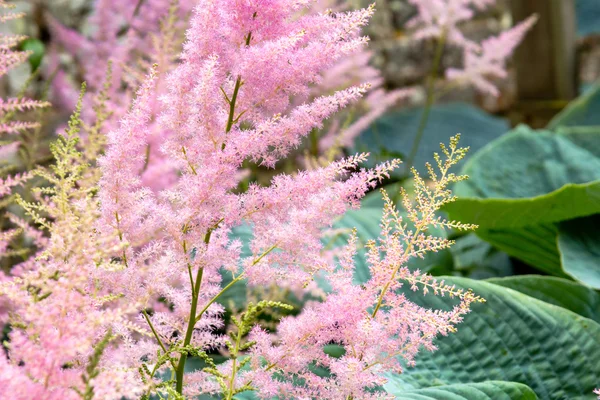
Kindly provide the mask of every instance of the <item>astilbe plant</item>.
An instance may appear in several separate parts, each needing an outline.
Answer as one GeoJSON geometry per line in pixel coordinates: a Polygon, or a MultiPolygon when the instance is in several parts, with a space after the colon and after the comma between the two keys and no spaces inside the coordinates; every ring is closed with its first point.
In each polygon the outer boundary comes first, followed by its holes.
{"type": "MultiPolygon", "coordinates": [[[[14,192],[32,177],[31,172],[36,160],[35,143],[37,139],[35,133],[29,134],[38,130],[41,125],[36,121],[16,119],[17,114],[46,108],[50,105],[49,102],[32,100],[24,97],[24,91],[17,96],[7,99],[0,99],[0,164],[0,210],[12,203],[14,192]],[[22,163],[16,162],[20,153],[23,157],[22,163]]],[[[36,242],[45,240],[38,234],[21,218],[11,213],[5,220],[0,219],[0,223],[7,222],[0,236],[0,259],[7,259],[11,257],[25,257],[28,250],[14,244],[24,234],[30,233],[36,242]]],[[[18,51],[14,48],[27,37],[21,35],[1,34],[0,39],[0,77],[4,77],[9,71],[25,62],[31,53],[26,51],[18,51]]],[[[0,22],[4,23],[11,20],[23,17],[22,13],[10,12],[15,6],[0,0],[0,22]]]]}
{"type": "Polygon", "coordinates": [[[468,85],[473,85],[477,90],[495,97],[499,95],[498,89],[490,78],[506,78],[506,62],[513,52],[536,22],[538,17],[534,15],[496,36],[489,37],[480,43],[465,37],[461,29],[461,24],[471,19],[476,10],[483,10],[496,3],[496,0],[409,0],[417,9],[417,15],[409,21],[408,25],[413,31],[412,35],[416,40],[434,39],[439,43],[434,67],[435,71],[439,66],[441,54],[445,45],[450,45],[463,49],[464,64],[461,69],[453,68],[446,70],[446,78],[451,84],[468,85]]]}
{"type": "Polygon", "coordinates": [[[480,92],[495,97],[501,95],[493,79],[503,79],[507,77],[507,60],[537,21],[537,16],[533,15],[497,36],[492,36],[479,43],[467,38],[461,30],[461,24],[472,18],[477,10],[481,11],[496,3],[496,0],[408,0],[417,10],[417,14],[407,24],[412,31],[412,38],[419,40],[430,39],[436,41],[436,48],[431,70],[426,83],[426,101],[412,148],[407,159],[407,165],[411,167],[416,156],[421,139],[425,130],[431,109],[436,99],[436,86],[445,48],[448,44],[463,50],[463,68],[450,68],[445,71],[445,80],[444,85],[446,90],[458,86],[471,86],[480,92]]]}
{"type": "MultiPolygon", "coordinates": [[[[165,92],[164,75],[176,65],[186,26],[195,0],[142,0],[135,2],[119,2],[98,0],[93,3],[92,15],[86,21],[92,28],[92,34],[86,36],[62,25],[54,18],[48,15],[52,36],[50,51],[51,62],[47,72],[56,74],[52,80],[53,92],[65,109],[71,109],[76,97],[76,87],[68,79],[68,72],[75,64],[82,72],[83,78],[90,83],[84,102],[83,119],[88,124],[96,118],[91,106],[98,95],[105,91],[110,115],[99,128],[104,135],[118,127],[119,122],[128,110],[137,89],[142,83],[149,68],[156,63],[159,71],[154,92],[159,95],[165,92]],[[60,56],[65,52],[75,61],[68,65],[59,65],[60,56]],[[111,65],[109,84],[102,84],[107,62],[111,65]]],[[[165,160],[160,151],[164,130],[156,123],[148,127],[153,133],[149,137],[146,149],[146,160],[142,176],[143,182],[156,190],[170,186],[176,178],[176,170],[165,160]]],[[[152,120],[157,116],[152,113],[152,120]]]]}
{"type": "MultiPolygon", "coordinates": [[[[51,234],[34,266],[2,280],[0,291],[4,304],[2,318],[12,328],[0,358],[0,389],[16,398],[91,399],[149,398],[152,393],[173,398],[208,393],[231,399],[240,391],[255,390],[260,397],[354,399],[387,397],[376,389],[385,382],[384,372],[412,365],[420,348],[434,350],[433,338],[453,331],[473,302],[482,299],[406,267],[408,259],[449,247],[453,242],[427,233],[430,226],[469,229],[473,227],[437,217],[436,210],[454,199],[447,185],[464,178],[447,171],[464,157],[466,150],[458,147],[458,136],[436,158],[436,169],[429,167],[431,184],[415,174],[416,200],[403,193],[404,220],[386,194],[381,237],[367,246],[371,277],[364,285],[353,284],[355,236],[334,263],[323,251],[321,233],[348,209],[360,207],[360,199],[400,164],[393,160],[371,170],[359,169],[367,155],[356,155],[313,170],[276,176],[268,187],[254,186],[238,194],[239,169],[245,160],[272,167],[336,111],[358,100],[368,88],[364,86],[348,88],[294,107],[289,98],[310,98],[310,89],[334,63],[361,50],[367,40],[357,34],[368,21],[375,8],[342,13],[302,13],[312,3],[307,0],[205,1],[195,9],[179,65],[165,80],[165,91],[157,90],[158,70],[154,66],[118,127],[109,134],[99,170],[90,166],[99,152],[78,151],[81,101],[68,129],[53,148],[56,166],[36,171],[53,185],[39,191],[38,203],[19,201],[33,219],[51,234]],[[314,285],[315,275],[323,276],[331,289],[322,302],[309,303],[297,317],[284,317],[273,335],[256,325],[257,316],[266,308],[290,308],[282,302],[265,300],[248,304],[226,337],[218,332],[224,325],[223,295],[240,281],[252,286],[276,283],[302,289],[314,285]],[[141,177],[147,161],[147,147],[155,114],[165,132],[160,151],[180,176],[165,190],[148,187],[141,177]],[[453,310],[429,310],[418,306],[398,292],[404,283],[414,290],[459,298],[453,310]],[[232,239],[232,229],[244,223],[252,227],[249,258],[241,255],[242,242],[232,239]],[[189,356],[201,357],[207,367],[193,373],[185,370],[189,356]],[[343,347],[344,355],[334,359],[323,350],[328,343],[343,347]],[[209,354],[224,350],[229,360],[217,365],[209,354]],[[312,372],[314,364],[330,370],[326,378],[312,372]]],[[[97,111],[100,122],[107,115],[97,111]]]]}
{"type": "Polygon", "coordinates": [[[39,167],[31,173],[44,178],[51,186],[36,188],[37,202],[28,202],[17,196],[17,200],[40,229],[30,229],[27,233],[36,238],[36,245],[40,250],[37,258],[15,268],[0,281],[0,296],[2,303],[0,318],[10,328],[0,356],[0,389],[15,399],[68,399],[115,398],[135,393],[135,377],[127,368],[120,369],[117,361],[113,359],[110,368],[99,366],[100,356],[113,337],[107,325],[116,321],[126,322],[127,313],[135,312],[136,308],[124,309],[109,304],[119,297],[102,289],[97,283],[103,273],[111,273],[110,253],[120,245],[113,237],[104,237],[95,232],[94,225],[99,217],[98,198],[94,195],[100,171],[88,168],[90,161],[77,147],[80,130],[80,102],[67,130],[50,149],[57,162],[49,168],[39,167]]]}
{"type": "MultiPolygon", "coordinates": [[[[6,99],[0,99],[0,152],[4,158],[8,158],[8,154],[16,150],[14,146],[18,147],[18,135],[24,131],[35,129],[40,125],[34,121],[20,121],[14,119],[17,113],[48,107],[49,103],[42,101],[31,100],[19,95],[18,97],[6,99]]],[[[31,53],[26,51],[18,51],[14,48],[27,37],[20,35],[2,34],[0,37],[0,77],[5,76],[9,71],[25,62],[31,53]]],[[[15,5],[7,4],[4,0],[0,0],[0,22],[4,23],[11,20],[23,17],[23,13],[17,13],[9,12],[15,5]]],[[[0,196],[4,196],[11,192],[11,187],[19,185],[26,178],[23,176],[15,176],[0,181],[0,196]]]]}

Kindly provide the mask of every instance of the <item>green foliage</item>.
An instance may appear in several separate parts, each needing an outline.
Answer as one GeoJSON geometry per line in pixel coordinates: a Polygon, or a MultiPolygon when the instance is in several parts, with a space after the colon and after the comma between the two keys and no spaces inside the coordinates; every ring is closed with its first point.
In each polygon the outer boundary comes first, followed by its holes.
{"type": "Polygon", "coordinates": [[[565,273],[579,281],[583,282],[587,285],[596,289],[600,289],[600,213],[593,216],[563,222],[559,225],[558,244],[558,248],[560,252],[562,266],[565,273]]]}
{"type": "Polygon", "coordinates": [[[243,339],[251,330],[255,325],[259,314],[268,308],[281,308],[289,310],[293,309],[292,306],[276,301],[263,300],[255,304],[251,302],[248,303],[247,310],[240,315],[240,317],[233,316],[232,320],[236,330],[228,332],[229,338],[225,343],[229,353],[229,357],[232,361],[232,370],[231,375],[226,375],[217,369],[216,366],[210,357],[206,356],[201,359],[209,365],[202,370],[214,376],[221,389],[221,393],[230,400],[239,393],[254,390],[250,383],[235,387],[235,380],[237,372],[246,366],[250,362],[251,358],[247,357],[242,357],[241,353],[248,350],[253,347],[256,343],[249,341],[244,342],[243,339]]]}
{"type": "MultiPolygon", "coordinates": [[[[449,137],[462,132],[461,144],[466,147],[470,147],[471,152],[477,151],[491,141],[507,131],[509,127],[506,121],[490,115],[471,105],[460,103],[433,106],[417,153],[413,163],[420,172],[426,172],[424,166],[426,162],[430,161],[433,153],[439,150],[439,142],[446,142],[449,137]]],[[[399,158],[406,159],[414,141],[423,108],[415,108],[387,114],[378,120],[357,139],[356,146],[356,151],[368,151],[372,153],[371,162],[377,162],[391,158],[399,158]]]]}
{"type": "MultiPolygon", "coordinates": [[[[540,399],[557,400],[568,399],[572,400],[595,399],[593,392],[600,374],[600,365],[597,361],[600,356],[600,324],[560,307],[544,302],[511,289],[487,282],[451,277],[445,281],[460,288],[469,288],[486,299],[486,303],[475,305],[472,311],[458,327],[457,333],[437,340],[438,351],[432,352],[422,352],[416,359],[416,366],[405,370],[402,375],[390,374],[391,381],[385,388],[395,393],[448,385],[482,383],[492,380],[516,382],[529,386],[540,399]]],[[[425,296],[411,291],[407,288],[404,293],[412,300],[423,306],[438,309],[449,309],[455,302],[447,297],[425,296]]],[[[499,389],[491,398],[505,398],[499,389]]]]}
{"type": "MultiPolygon", "coordinates": [[[[82,157],[82,153],[78,150],[79,136],[81,124],[81,109],[86,87],[85,82],[82,87],[76,109],[68,123],[68,127],[63,135],[50,145],[50,150],[56,162],[47,168],[40,166],[32,172],[36,175],[44,179],[49,185],[35,188],[33,192],[39,192],[46,196],[50,196],[60,214],[64,217],[69,209],[72,208],[71,200],[80,195],[79,191],[75,190],[87,167],[82,157]]],[[[51,226],[43,214],[52,212],[44,202],[29,202],[17,195],[16,201],[26,212],[34,222],[50,230],[51,226]]]]}
{"type": "MultiPolygon", "coordinates": [[[[450,272],[454,275],[480,279],[510,275],[512,272],[512,264],[507,254],[495,248],[481,239],[474,232],[456,239],[454,245],[449,249],[452,256],[452,264],[450,272]]],[[[437,272],[432,269],[431,273],[437,272]]]]}
{"type": "MultiPolygon", "coordinates": [[[[593,229],[584,229],[587,219],[580,218],[600,213],[600,131],[569,130],[556,133],[549,131],[534,131],[524,126],[520,126],[482,149],[465,164],[462,172],[471,176],[471,180],[457,184],[455,190],[460,199],[444,208],[452,218],[480,225],[478,236],[511,255],[547,273],[562,277],[570,276],[594,287],[600,287],[600,272],[587,268],[597,260],[598,252],[594,247],[593,229]]],[[[593,221],[586,224],[592,226],[593,221]]]]}
{"type": "Polygon", "coordinates": [[[396,395],[398,400],[494,400],[498,399],[513,400],[537,400],[538,398],[532,390],[525,385],[514,382],[492,381],[477,383],[448,385],[431,388],[412,390],[400,390],[396,393],[393,379],[387,386],[388,392],[396,395]]]}
{"type": "Polygon", "coordinates": [[[32,71],[36,71],[41,64],[46,53],[46,49],[44,43],[38,39],[32,38],[28,38],[23,41],[20,46],[21,50],[30,52],[30,55],[28,59],[32,71]]]}
{"type": "Polygon", "coordinates": [[[565,279],[554,277],[534,275],[521,275],[515,276],[489,279],[488,282],[515,290],[534,298],[563,308],[600,323],[600,295],[597,291],[577,283],[565,279]]]}

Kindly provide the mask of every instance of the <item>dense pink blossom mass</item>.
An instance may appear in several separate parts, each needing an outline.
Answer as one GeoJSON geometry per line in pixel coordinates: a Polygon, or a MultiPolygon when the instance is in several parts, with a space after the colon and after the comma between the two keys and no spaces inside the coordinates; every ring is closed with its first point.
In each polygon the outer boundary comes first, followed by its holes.
{"type": "MultiPolygon", "coordinates": [[[[143,59],[152,62],[145,75],[125,77],[123,67],[137,46],[153,47],[157,38],[140,34],[169,8],[170,1],[145,1],[139,10],[130,4],[99,0],[98,25],[107,28],[88,39],[51,22],[63,45],[76,43],[79,54],[97,65],[111,52],[119,65],[108,78],[140,85],[135,95],[118,85],[102,93],[107,68],[94,65],[85,71],[91,94],[80,96],[75,116],[52,150],[58,165],[35,171],[54,185],[37,192],[36,203],[18,200],[35,222],[49,232],[49,239],[16,218],[12,222],[34,241],[39,253],[0,279],[0,322],[12,324],[6,351],[0,351],[0,393],[11,393],[11,399],[148,399],[152,393],[178,398],[209,394],[228,399],[250,389],[263,399],[364,399],[389,398],[381,389],[387,372],[400,372],[414,364],[418,351],[435,351],[434,338],[452,333],[478,297],[406,267],[410,259],[450,247],[452,241],[428,233],[428,227],[467,229],[474,227],[442,219],[435,212],[454,199],[447,185],[465,178],[447,171],[467,154],[454,137],[438,156],[426,182],[414,171],[415,201],[402,191],[404,218],[385,192],[380,238],[366,243],[370,279],[359,285],[354,280],[357,234],[332,257],[323,244],[323,233],[400,165],[394,159],[367,170],[364,166],[368,153],[345,157],[318,168],[275,176],[268,185],[253,184],[240,191],[240,171],[248,162],[272,168],[298,148],[308,135],[339,111],[367,97],[372,85],[378,89],[370,100],[383,102],[338,138],[326,137],[323,147],[336,140],[348,145],[367,124],[407,92],[384,93],[379,77],[370,69],[351,87],[328,86],[354,63],[367,66],[366,38],[361,32],[375,11],[374,6],[352,11],[323,10],[310,0],[205,0],[194,7],[180,57],[164,53],[143,59]],[[253,287],[274,284],[309,298],[297,315],[281,317],[276,329],[268,330],[252,318],[265,307],[288,307],[279,302],[258,302],[232,321],[232,333],[227,336],[224,294],[238,283],[253,287]],[[403,287],[429,295],[456,297],[455,307],[438,311],[418,306],[402,293],[403,287]],[[102,118],[102,104],[116,113],[101,129],[91,129],[82,150],[78,145],[78,133],[102,118]],[[116,11],[131,25],[125,40],[118,40],[116,11]],[[190,372],[185,363],[191,356],[202,359],[208,368],[190,372]],[[247,243],[235,238],[235,229],[244,226],[253,231],[247,243]],[[87,168],[97,160],[86,153],[98,142],[98,168],[87,168]],[[221,351],[228,360],[215,366],[209,355],[221,351]],[[325,350],[329,344],[343,350],[335,358],[325,350]],[[316,374],[313,366],[329,369],[329,375],[316,374]],[[324,287],[314,299],[317,276],[324,287]]],[[[467,47],[464,71],[449,71],[449,78],[468,81],[494,94],[483,75],[503,76],[503,62],[534,21],[530,20],[478,46],[467,43],[456,24],[493,1],[430,1],[413,1],[420,13],[413,23],[422,38],[446,35],[451,42],[467,47]]],[[[0,74],[25,58],[7,43],[0,47],[0,74]]],[[[1,100],[0,112],[17,111],[47,105],[27,100],[1,100]]],[[[0,197],[31,177],[19,174],[0,183],[0,197]]],[[[69,104],[70,89],[59,73],[55,88],[69,104]]],[[[0,127],[5,133],[28,127],[17,124],[0,127]]],[[[191,11],[191,2],[184,2],[174,16],[191,11]]],[[[13,231],[0,238],[0,250],[6,248],[13,231]]]]}

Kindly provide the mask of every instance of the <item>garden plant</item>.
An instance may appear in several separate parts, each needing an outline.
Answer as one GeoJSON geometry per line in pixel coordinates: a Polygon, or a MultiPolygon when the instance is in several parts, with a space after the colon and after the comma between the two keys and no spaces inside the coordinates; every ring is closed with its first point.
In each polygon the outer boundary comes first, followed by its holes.
{"type": "MultiPolygon", "coordinates": [[[[0,41],[0,76],[27,67],[30,75],[19,90],[0,101],[0,207],[3,214],[0,227],[0,324],[3,328],[0,355],[0,399],[112,400],[129,399],[595,399],[600,378],[600,287],[598,216],[600,212],[600,134],[593,115],[600,90],[595,88],[555,117],[545,131],[521,125],[473,153],[462,144],[459,132],[444,139],[423,166],[415,163],[441,80],[445,90],[468,85],[489,96],[500,96],[496,81],[506,78],[509,57],[536,22],[536,15],[480,42],[467,38],[461,24],[496,3],[492,0],[409,0],[416,10],[407,27],[414,40],[436,44],[416,134],[404,157],[373,162],[371,153],[354,150],[356,141],[388,110],[414,98],[417,88],[387,89],[378,70],[372,67],[365,30],[378,6],[310,0],[144,0],[125,2],[95,0],[86,34],[63,24],[56,15],[45,15],[51,39],[42,50],[43,62],[23,35],[3,34],[0,41]],[[463,66],[442,71],[441,56],[449,46],[462,52],[463,66]],[[511,262],[528,264],[541,274],[481,273],[508,270],[511,262]],[[406,171],[395,183],[397,170],[406,171]]],[[[28,18],[7,1],[0,0],[3,23],[28,18]]]]}

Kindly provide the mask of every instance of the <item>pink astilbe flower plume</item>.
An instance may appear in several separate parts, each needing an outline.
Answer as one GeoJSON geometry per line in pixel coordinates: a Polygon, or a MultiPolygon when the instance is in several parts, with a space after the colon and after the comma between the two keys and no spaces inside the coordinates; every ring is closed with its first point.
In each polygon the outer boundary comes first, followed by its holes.
{"type": "Polygon", "coordinates": [[[407,25],[414,30],[414,38],[419,40],[424,39],[434,39],[438,41],[438,47],[442,49],[445,43],[462,48],[464,65],[462,69],[451,68],[446,71],[446,78],[451,84],[466,85],[472,85],[480,92],[494,96],[499,96],[499,91],[490,78],[501,79],[507,77],[506,62],[516,48],[522,41],[527,33],[537,21],[535,14],[512,28],[478,43],[465,37],[461,30],[461,23],[472,18],[476,10],[482,10],[495,3],[497,0],[409,0],[417,9],[417,15],[407,25]]]}
{"type": "Polygon", "coordinates": [[[0,354],[0,389],[15,400],[44,399],[73,399],[88,398],[119,399],[125,396],[140,396],[143,386],[137,379],[137,375],[115,356],[107,366],[106,359],[114,350],[112,342],[120,337],[115,334],[122,325],[130,325],[128,316],[139,309],[137,305],[116,302],[121,297],[100,282],[108,280],[105,275],[118,274],[118,269],[110,261],[110,254],[120,247],[115,237],[98,235],[94,229],[99,210],[97,198],[90,195],[95,181],[93,172],[87,168],[89,161],[77,148],[77,135],[80,129],[80,100],[78,110],[71,119],[68,130],[50,147],[57,163],[50,168],[40,167],[31,173],[43,177],[51,186],[35,190],[38,201],[29,202],[17,195],[17,202],[40,229],[34,229],[26,222],[14,217],[10,220],[32,239],[39,250],[38,258],[10,270],[11,275],[0,278],[0,321],[10,324],[11,330],[0,354]]]}
{"type": "Polygon", "coordinates": [[[454,227],[458,229],[471,229],[471,226],[436,218],[435,213],[440,205],[454,200],[446,188],[449,183],[465,178],[447,174],[448,168],[463,157],[465,149],[456,148],[457,138],[453,138],[449,149],[441,147],[447,159],[436,156],[440,177],[429,167],[434,184],[433,189],[415,172],[417,200],[415,205],[404,192],[403,203],[408,213],[406,218],[415,226],[411,230],[384,191],[383,196],[385,203],[380,240],[367,243],[371,280],[361,285],[352,284],[356,236],[352,236],[347,248],[339,257],[339,269],[329,275],[332,291],[323,302],[308,305],[298,317],[285,317],[279,324],[275,345],[273,336],[256,326],[250,338],[257,343],[252,350],[253,370],[244,374],[245,378],[257,388],[261,398],[315,398],[344,399],[383,398],[383,394],[371,391],[386,382],[381,371],[402,371],[405,366],[413,365],[415,356],[421,348],[436,350],[432,340],[438,335],[446,335],[455,330],[455,326],[469,310],[470,303],[483,301],[470,292],[456,289],[417,271],[411,272],[405,265],[409,259],[449,247],[453,242],[427,234],[427,226],[454,227]],[[449,311],[430,310],[417,306],[397,291],[405,284],[411,289],[459,298],[458,305],[449,311]],[[336,344],[344,348],[345,354],[338,359],[325,354],[324,345],[336,344]],[[332,373],[332,377],[318,377],[309,370],[313,363],[326,368],[332,373]],[[292,385],[292,379],[303,378],[305,385],[292,385]]]}
{"type": "MultiPolygon", "coordinates": [[[[330,67],[362,51],[368,40],[359,33],[374,12],[374,7],[348,12],[314,12],[311,0],[206,0],[195,8],[178,66],[168,73],[155,65],[144,78],[132,104],[108,133],[104,150],[100,126],[82,124],[83,93],[68,128],[52,148],[55,165],[34,171],[50,184],[38,191],[34,201],[17,200],[32,220],[50,235],[35,263],[0,282],[2,305],[0,319],[13,325],[5,351],[0,354],[0,384],[18,400],[30,394],[47,399],[92,399],[149,398],[152,394],[177,399],[212,393],[229,400],[242,391],[255,390],[259,397],[349,399],[386,397],[376,391],[385,381],[384,370],[402,371],[422,348],[434,350],[434,337],[452,332],[473,302],[482,300],[470,292],[458,290],[406,266],[409,259],[449,247],[453,242],[428,234],[429,226],[466,229],[470,226],[436,217],[436,210],[454,199],[447,186],[463,178],[447,171],[466,154],[455,137],[436,159],[438,172],[429,166],[431,185],[415,173],[416,202],[403,193],[406,222],[386,195],[381,238],[367,244],[371,278],[363,286],[352,283],[356,237],[334,259],[325,251],[321,237],[348,209],[360,207],[360,199],[399,166],[394,159],[369,170],[361,167],[369,155],[357,154],[296,175],[276,175],[268,186],[251,185],[247,191],[239,192],[239,170],[248,162],[273,167],[300,145],[303,139],[341,109],[357,102],[370,88],[365,84],[341,88],[320,96],[310,95],[330,67]],[[331,289],[320,302],[310,302],[297,317],[284,317],[275,333],[268,333],[255,323],[265,308],[289,310],[290,306],[272,299],[248,303],[244,312],[231,318],[233,329],[224,335],[226,296],[235,286],[272,284],[293,288],[313,287],[316,274],[327,281],[331,289]],[[421,292],[457,297],[457,307],[448,311],[423,309],[399,293],[404,284],[421,292]],[[153,186],[143,177],[155,157],[176,172],[167,186],[153,186]],[[246,244],[232,238],[234,230],[245,224],[253,231],[246,244]],[[190,356],[201,358],[208,367],[189,373],[185,365],[190,356]],[[346,354],[336,359],[326,354],[322,346],[333,343],[344,348],[346,354]],[[323,378],[311,372],[312,364],[327,368],[332,374],[323,378]],[[208,352],[226,353],[228,361],[217,365],[208,352]],[[78,139],[81,125],[87,130],[88,139],[81,148],[78,139]]],[[[92,121],[107,121],[108,108],[102,99],[92,121]]]]}
{"type": "Polygon", "coordinates": [[[409,27],[415,29],[414,35],[414,39],[442,38],[455,45],[468,48],[477,47],[476,43],[464,37],[459,24],[472,18],[476,9],[485,9],[490,5],[495,3],[495,0],[409,0],[417,9],[417,14],[408,24],[409,27]]]}
{"type": "Polygon", "coordinates": [[[488,78],[502,79],[507,77],[506,66],[506,61],[521,42],[527,33],[537,21],[537,16],[533,15],[519,24],[497,36],[491,37],[483,41],[480,48],[470,48],[465,51],[464,56],[464,67],[461,69],[448,69],[446,72],[446,78],[451,82],[455,82],[459,84],[471,84],[480,91],[497,97],[499,93],[495,85],[488,78]]]}
{"type": "MultiPolygon", "coordinates": [[[[5,205],[10,203],[10,196],[32,178],[31,171],[19,171],[22,167],[11,165],[7,161],[16,156],[23,143],[23,133],[39,128],[40,124],[36,121],[21,121],[15,119],[17,114],[49,107],[49,102],[26,99],[20,93],[17,97],[6,99],[0,99],[0,159],[2,159],[2,175],[0,175],[0,200],[3,200],[5,205]]],[[[20,35],[0,34],[0,78],[4,76],[12,69],[26,61],[32,52],[14,50],[16,46],[27,37],[20,35]]],[[[0,240],[0,259],[19,256],[27,259],[27,250],[22,248],[18,249],[10,248],[11,241],[15,240],[25,231],[20,227],[15,227],[7,230],[0,240]]],[[[23,17],[22,13],[4,13],[14,8],[15,6],[0,0],[0,23],[23,17]]],[[[7,218],[9,220],[13,217],[9,214],[7,218]]]]}
{"type": "MultiPolygon", "coordinates": [[[[15,135],[25,130],[36,128],[39,124],[32,122],[13,121],[12,119],[17,112],[22,112],[50,106],[48,102],[32,100],[24,98],[12,98],[10,99],[0,99],[0,138],[6,134],[15,135]]],[[[17,45],[27,37],[20,35],[1,34],[0,37],[0,77],[4,76],[12,69],[26,61],[32,52],[13,50],[17,45]]],[[[5,13],[5,11],[13,9],[14,5],[8,4],[4,0],[0,0],[0,22],[6,22],[6,21],[23,17],[23,13],[5,13]]],[[[2,142],[6,143],[6,138],[2,137],[2,142]]]]}

